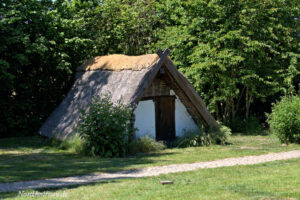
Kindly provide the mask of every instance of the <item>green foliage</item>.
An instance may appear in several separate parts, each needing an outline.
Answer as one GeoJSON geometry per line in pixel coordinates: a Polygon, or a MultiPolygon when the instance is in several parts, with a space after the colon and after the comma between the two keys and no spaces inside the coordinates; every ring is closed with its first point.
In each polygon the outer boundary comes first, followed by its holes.
{"type": "Polygon", "coordinates": [[[251,110],[255,110],[255,101],[263,102],[274,96],[294,92],[299,83],[300,66],[298,62],[300,57],[299,24],[299,2],[295,0],[279,1],[266,0],[262,1],[246,1],[242,0],[232,1],[208,1],[204,0],[186,1],[174,0],[165,2],[164,15],[167,26],[163,30],[163,34],[159,34],[160,40],[153,46],[170,48],[172,57],[175,62],[193,84],[197,91],[208,106],[210,111],[214,113],[217,119],[227,123],[237,117],[244,119],[249,117],[251,110]]]}
{"type": "Polygon", "coordinates": [[[0,4],[0,90],[0,114],[0,137],[28,135],[36,134],[42,123],[59,103],[72,85],[76,69],[84,60],[97,55],[105,55],[109,53],[139,54],[146,53],[151,43],[155,41],[155,30],[159,23],[159,16],[154,13],[157,2],[140,1],[136,2],[116,0],[112,1],[105,0],[100,2],[95,0],[82,1],[78,0],[44,0],[40,1],[34,0],[17,1],[3,0],[0,4]]]}
{"type": "Polygon", "coordinates": [[[164,149],[167,147],[161,142],[159,142],[152,138],[148,136],[145,136],[140,138],[136,140],[135,140],[129,144],[129,154],[134,155],[138,153],[147,153],[159,151],[164,149]]]}
{"type": "Polygon", "coordinates": [[[114,104],[108,96],[102,97],[95,97],[86,110],[82,111],[82,114],[79,121],[77,128],[79,136],[85,141],[85,151],[88,155],[106,157],[121,157],[127,155],[128,151],[128,143],[134,132],[131,123],[132,113],[132,109],[124,105],[120,101],[114,104]]]}
{"type": "Polygon", "coordinates": [[[175,63],[193,84],[196,90],[204,100],[209,109],[218,119],[226,124],[237,118],[246,119],[257,111],[257,102],[266,102],[266,108],[261,113],[267,111],[273,101],[286,94],[295,94],[299,89],[300,78],[299,17],[299,1],[295,0],[278,1],[238,0],[234,1],[222,0],[211,1],[201,0],[186,1],[176,0],[157,1],[151,0],[134,1],[130,0],[83,0],[25,0],[21,1],[1,0],[0,7],[0,111],[0,137],[27,135],[35,134],[42,123],[59,103],[72,85],[77,67],[89,57],[116,53],[135,55],[154,52],[159,48],[169,48],[175,63]]]}
{"type": "Polygon", "coordinates": [[[50,0],[36,1],[37,0],[15,1],[5,0],[0,2],[0,38],[1,42],[0,51],[0,110],[4,112],[0,112],[0,137],[18,135],[29,135],[36,133],[41,123],[58,104],[72,83],[73,71],[87,55],[91,41],[89,38],[85,38],[83,32],[80,27],[73,23],[74,19],[68,16],[69,11],[66,6],[61,0],[54,3],[50,0]]]}
{"type": "Polygon", "coordinates": [[[223,145],[227,144],[228,139],[229,137],[232,133],[231,129],[228,127],[224,125],[220,125],[222,126],[218,129],[220,130],[210,130],[209,132],[212,138],[213,144],[218,144],[223,145]]]}
{"type": "Polygon", "coordinates": [[[67,150],[71,152],[72,152],[80,154],[87,154],[85,147],[85,141],[77,134],[75,134],[72,138],[68,138],[62,141],[54,138],[51,139],[51,143],[53,146],[59,148],[57,149],[67,150]]]}
{"type": "Polygon", "coordinates": [[[176,146],[179,147],[183,148],[188,147],[209,146],[212,142],[211,134],[200,131],[187,131],[185,130],[183,136],[178,138],[176,142],[176,146]]]}
{"type": "Polygon", "coordinates": [[[199,129],[198,131],[185,130],[183,136],[177,139],[175,143],[177,147],[190,147],[207,146],[211,144],[219,144],[224,145],[227,143],[228,139],[231,134],[231,129],[225,126],[221,126],[219,130],[215,131],[216,130],[204,131],[203,129],[199,129]]]}
{"type": "Polygon", "coordinates": [[[232,132],[241,133],[252,135],[260,134],[263,132],[263,128],[258,117],[252,116],[248,117],[250,118],[242,119],[238,117],[234,118],[228,125],[232,130],[232,132]]]}
{"type": "Polygon", "coordinates": [[[288,96],[283,98],[282,99],[282,100],[273,105],[272,109],[272,113],[268,115],[268,123],[270,124],[271,132],[275,133],[282,143],[299,143],[300,145],[300,96],[288,96]]]}

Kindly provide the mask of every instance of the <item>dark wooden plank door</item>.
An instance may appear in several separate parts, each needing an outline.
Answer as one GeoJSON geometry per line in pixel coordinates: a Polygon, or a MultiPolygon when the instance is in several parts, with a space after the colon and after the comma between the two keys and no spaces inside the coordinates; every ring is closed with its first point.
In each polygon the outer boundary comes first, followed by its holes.
{"type": "Polygon", "coordinates": [[[164,96],[162,97],[156,97],[155,103],[156,121],[156,140],[171,141],[175,139],[175,97],[173,96],[164,96]]]}

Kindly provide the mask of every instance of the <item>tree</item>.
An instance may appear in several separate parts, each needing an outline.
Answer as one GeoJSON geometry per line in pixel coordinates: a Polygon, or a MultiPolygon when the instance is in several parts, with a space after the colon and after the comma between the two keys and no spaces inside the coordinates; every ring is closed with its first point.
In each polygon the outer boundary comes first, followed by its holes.
{"type": "Polygon", "coordinates": [[[281,94],[292,94],[299,91],[300,74],[299,63],[299,2],[295,0],[247,0],[215,0],[211,1],[201,0],[168,0],[164,1],[146,0],[137,1],[133,0],[25,0],[21,1],[3,0],[0,4],[0,109],[0,136],[35,134],[44,120],[58,104],[72,85],[77,67],[90,57],[115,53],[134,55],[154,52],[159,48],[169,48],[175,63],[194,85],[197,91],[218,119],[227,122],[237,117],[247,118],[253,111],[258,102],[267,101],[268,108],[281,94]]]}
{"type": "Polygon", "coordinates": [[[300,55],[299,48],[299,27],[295,16],[299,16],[298,2],[294,0],[282,1],[278,0],[274,1],[268,0],[263,1],[221,0],[212,1],[196,0],[183,2],[177,1],[166,1],[165,6],[172,9],[175,5],[180,12],[173,12],[174,16],[170,17],[174,22],[165,28],[158,45],[171,48],[176,63],[194,85],[196,89],[219,120],[227,122],[239,115],[248,118],[254,100],[264,101],[274,95],[295,92],[295,81],[299,75],[300,69],[298,61],[300,55]]]}
{"type": "Polygon", "coordinates": [[[1,41],[0,52],[0,111],[0,137],[22,135],[29,135],[36,134],[41,124],[62,99],[72,83],[77,67],[89,57],[111,53],[121,53],[133,55],[146,53],[154,39],[153,34],[159,18],[155,13],[156,1],[133,1],[127,0],[103,1],[91,0],[87,1],[77,0],[58,0],[54,1],[48,0],[29,0],[19,1],[5,0],[0,3],[0,37],[1,41]]]}
{"type": "Polygon", "coordinates": [[[5,0],[0,3],[0,38],[1,42],[0,51],[0,82],[1,86],[0,93],[1,98],[0,101],[0,127],[1,137],[12,135],[26,135],[35,133],[39,127],[41,122],[61,100],[64,94],[69,87],[72,79],[72,73],[75,68],[83,58],[88,50],[89,38],[81,38],[77,31],[80,30],[80,26],[69,19],[65,19],[55,6],[59,7],[66,17],[68,11],[63,4],[54,3],[50,0],[37,1],[33,0],[15,1],[5,0]]]}

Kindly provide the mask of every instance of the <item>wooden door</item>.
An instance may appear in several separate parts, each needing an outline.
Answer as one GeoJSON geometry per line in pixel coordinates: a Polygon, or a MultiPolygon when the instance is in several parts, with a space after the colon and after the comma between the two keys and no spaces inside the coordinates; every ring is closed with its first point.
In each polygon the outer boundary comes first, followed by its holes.
{"type": "Polygon", "coordinates": [[[161,97],[156,97],[155,105],[156,121],[156,140],[171,141],[175,139],[175,96],[165,96],[161,97]]]}

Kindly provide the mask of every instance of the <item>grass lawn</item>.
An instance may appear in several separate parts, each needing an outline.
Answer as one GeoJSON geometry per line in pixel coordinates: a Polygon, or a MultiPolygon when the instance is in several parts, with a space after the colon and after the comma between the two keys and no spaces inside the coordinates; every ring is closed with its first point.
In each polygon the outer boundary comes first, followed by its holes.
{"type": "Polygon", "coordinates": [[[145,178],[130,179],[126,179],[103,182],[81,186],[77,186],[61,189],[28,190],[24,192],[22,197],[18,192],[10,193],[0,193],[0,198],[17,199],[28,199],[27,195],[33,192],[39,192],[39,199],[118,199],[122,200],[147,199],[177,199],[181,200],[200,199],[214,199],[218,200],[237,199],[263,199],[267,200],[284,199],[300,199],[300,159],[290,159],[292,160],[279,161],[256,165],[227,167],[211,169],[204,169],[181,173],[177,173],[145,178]],[[165,185],[163,186],[158,183],[162,180],[170,180],[174,181],[174,185],[165,185]]]}
{"type": "Polygon", "coordinates": [[[9,182],[49,178],[58,177],[80,175],[91,173],[107,172],[161,165],[165,165],[177,163],[189,163],[201,161],[207,161],[231,157],[262,154],[270,152],[276,152],[293,150],[297,149],[300,150],[300,145],[292,145],[284,146],[280,144],[277,138],[271,135],[263,136],[245,136],[235,135],[230,138],[231,145],[222,146],[214,145],[207,147],[187,148],[181,149],[177,148],[167,149],[160,152],[148,154],[141,154],[133,157],[108,159],[98,158],[91,158],[76,154],[67,150],[63,150],[53,146],[49,141],[39,137],[10,138],[0,140],[0,182],[9,182]]]}

